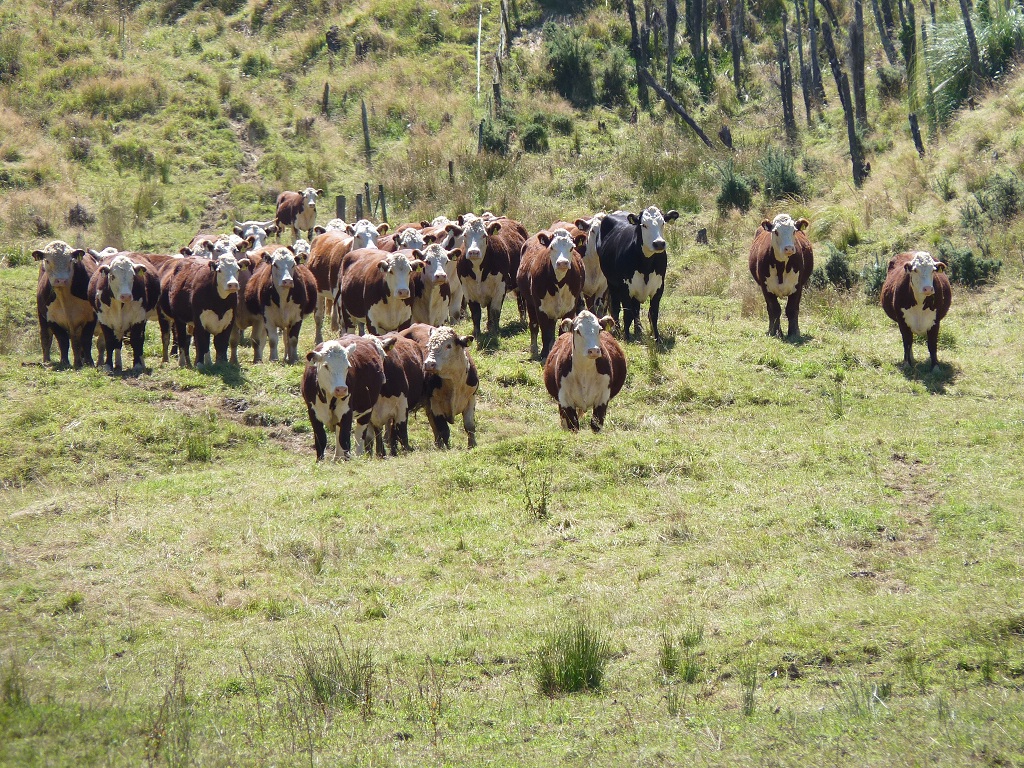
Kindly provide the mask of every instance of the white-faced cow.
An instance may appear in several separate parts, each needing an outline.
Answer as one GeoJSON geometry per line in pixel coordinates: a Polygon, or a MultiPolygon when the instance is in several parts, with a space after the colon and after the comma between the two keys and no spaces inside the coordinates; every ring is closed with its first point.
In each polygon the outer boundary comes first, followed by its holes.
{"type": "Polygon", "coordinates": [[[74,249],[67,243],[59,240],[50,242],[42,249],[33,251],[33,258],[41,263],[37,287],[37,312],[44,363],[50,363],[52,340],[56,337],[61,356],[60,366],[69,366],[69,347],[73,354],[75,368],[93,364],[92,343],[97,321],[95,309],[89,300],[88,290],[90,279],[97,266],[93,259],[84,259],[86,252],[81,249],[74,249]]]}
{"type": "Polygon", "coordinates": [[[306,255],[298,255],[289,247],[279,247],[269,252],[264,248],[261,258],[246,286],[244,298],[247,310],[254,315],[262,315],[261,331],[254,331],[254,360],[262,360],[262,347],[265,340],[269,337],[270,361],[278,361],[279,333],[285,333],[285,363],[293,364],[298,362],[298,340],[303,318],[315,310],[317,299],[317,288],[315,279],[304,263],[306,255]]]}
{"type": "Polygon", "coordinates": [[[412,297],[410,280],[413,273],[423,269],[420,251],[388,253],[372,247],[353,251],[344,257],[335,298],[341,325],[347,331],[359,328],[360,335],[365,327],[371,334],[381,334],[406,328],[412,323],[412,297]]]}
{"type": "MultiPolygon", "coordinates": [[[[528,233],[518,222],[505,218],[486,219],[468,214],[459,218],[460,233],[456,235],[454,245],[460,248],[463,254],[458,261],[458,273],[470,310],[475,336],[481,335],[482,308],[487,307],[487,333],[494,334],[498,333],[501,310],[506,293],[515,289],[522,246],[528,238],[528,233]]],[[[525,322],[525,306],[520,312],[525,322]]]]}
{"type": "Polygon", "coordinates": [[[787,297],[786,314],[788,322],[788,336],[794,338],[799,337],[798,313],[803,289],[813,270],[813,251],[810,243],[803,231],[808,227],[808,221],[802,218],[794,222],[789,214],[779,214],[770,222],[763,219],[757,231],[749,253],[749,269],[756,282],[761,288],[766,302],[769,319],[768,335],[781,337],[781,298],[787,297]]]}
{"type": "Polygon", "coordinates": [[[259,221],[251,220],[243,222],[234,221],[233,234],[243,240],[250,240],[251,243],[250,248],[258,248],[266,245],[269,236],[277,233],[278,229],[275,220],[272,219],[267,221],[259,221]]]}
{"type": "MultiPolygon", "coordinates": [[[[157,308],[160,294],[160,279],[158,271],[143,254],[124,252],[104,259],[93,274],[89,286],[89,299],[97,314],[98,323],[104,335],[106,351],[99,363],[111,370],[121,371],[123,339],[127,336],[133,352],[133,370],[140,371],[145,369],[143,355],[146,320],[157,308]]],[[[160,314],[159,318],[164,358],[166,362],[170,336],[169,322],[160,314]]]]}
{"type": "Polygon", "coordinates": [[[469,449],[476,446],[475,408],[479,379],[469,348],[473,340],[473,336],[460,336],[450,327],[433,328],[423,324],[416,324],[398,334],[413,340],[419,345],[424,356],[424,408],[433,433],[436,447],[446,449],[450,447],[450,426],[460,414],[467,435],[469,449]]]}
{"type": "Polygon", "coordinates": [[[313,229],[313,236],[332,231],[345,231],[348,225],[342,218],[333,218],[328,221],[326,225],[316,225],[313,229]]]}
{"type": "Polygon", "coordinates": [[[412,313],[413,322],[436,326],[444,324],[450,316],[452,297],[450,273],[462,251],[458,249],[447,251],[443,246],[431,242],[422,252],[424,270],[413,275],[411,286],[413,296],[412,313]]]}
{"type": "Polygon", "coordinates": [[[377,456],[385,456],[385,441],[392,456],[396,456],[399,442],[405,451],[411,450],[408,435],[408,423],[409,413],[420,405],[423,397],[424,383],[424,352],[416,341],[392,332],[382,339],[385,352],[384,368],[385,382],[371,415],[370,424],[375,433],[377,456]]]}
{"type": "MultiPolygon", "coordinates": [[[[583,295],[587,308],[596,314],[604,311],[608,303],[608,282],[601,267],[597,246],[601,222],[607,214],[601,212],[595,214],[590,220],[586,230],[587,240],[584,249],[583,258],[585,273],[585,280],[583,290],[583,295]]],[[[580,222],[584,220],[577,220],[577,228],[580,222]]]]}
{"type": "Polygon", "coordinates": [[[538,356],[538,331],[543,339],[539,353],[542,359],[546,357],[555,339],[555,327],[560,319],[574,315],[581,295],[584,279],[584,264],[576,248],[585,244],[585,234],[579,233],[575,242],[568,229],[558,228],[551,231],[543,231],[527,240],[524,245],[518,275],[518,289],[526,304],[531,338],[531,354],[538,356]]]}
{"type": "Polygon", "coordinates": [[[301,192],[288,191],[280,193],[277,200],[275,223],[279,231],[283,231],[287,227],[292,229],[295,240],[299,237],[300,231],[306,233],[307,239],[312,239],[316,218],[316,205],[318,196],[323,195],[323,190],[308,187],[301,192]]]}
{"type": "MultiPolygon", "coordinates": [[[[344,335],[340,339],[319,343],[307,356],[307,363],[301,383],[301,391],[312,427],[317,461],[323,460],[327,444],[327,430],[335,436],[335,445],[334,461],[346,460],[350,457],[353,420],[358,424],[357,432],[360,438],[369,425],[372,412],[385,382],[384,369],[384,351],[379,338],[344,335]]],[[[357,443],[357,453],[363,448],[361,438],[357,443]]]]}
{"type": "Polygon", "coordinates": [[[579,431],[581,417],[592,409],[591,429],[596,432],[603,426],[609,401],[621,390],[626,376],[626,363],[622,348],[607,329],[615,324],[610,315],[600,319],[585,309],[574,319],[563,319],[560,325],[561,334],[554,344],[544,367],[545,387],[558,404],[562,427],[574,431],[579,431]]]}
{"type": "Polygon", "coordinates": [[[189,348],[192,332],[195,337],[197,363],[210,362],[210,344],[212,336],[217,363],[227,362],[227,355],[238,299],[240,269],[248,268],[251,263],[247,258],[239,261],[228,254],[214,259],[187,257],[177,262],[163,280],[160,301],[161,310],[174,322],[180,365],[190,367],[189,348]]]}
{"type": "Polygon", "coordinates": [[[630,327],[640,336],[640,310],[643,302],[650,300],[648,315],[653,336],[657,342],[661,340],[658,325],[660,303],[664,290],[668,259],[663,231],[665,225],[679,217],[675,209],[663,214],[659,208],[651,205],[639,215],[618,211],[607,215],[600,221],[596,246],[602,271],[607,278],[611,312],[617,323],[621,307],[624,319],[622,327],[626,339],[630,340],[630,327]]]}
{"type": "Polygon", "coordinates": [[[910,369],[914,364],[912,349],[914,335],[926,335],[932,370],[938,368],[937,347],[940,323],[951,307],[951,289],[949,280],[945,273],[946,265],[933,259],[929,252],[918,251],[901,253],[890,260],[887,274],[881,293],[881,304],[886,314],[897,323],[902,337],[904,350],[904,365],[910,369]]]}

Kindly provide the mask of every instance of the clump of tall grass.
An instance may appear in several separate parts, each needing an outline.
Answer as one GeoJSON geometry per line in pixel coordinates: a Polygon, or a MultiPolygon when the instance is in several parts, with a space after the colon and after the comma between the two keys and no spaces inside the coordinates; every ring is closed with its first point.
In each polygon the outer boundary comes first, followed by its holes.
{"type": "Polygon", "coordinates": [[[333,636],[317,640],[295,641],[294,657],[295,673],[289,678],[306,699],[315,703],[321,708],[360,708],[366,716],[372,712],[377,671],[377,665],[371,648],[367,646],[350,646],[345,642],[336,626],[333,636]]]}
{"type": "Polygon", "coordinates": [[[28,688],[26,678],[20,662],[16,656],[12,656],[9,661],[0,668],[0,702],[7,707],[20,707],[29,705],[28,688]]]}
{"type": "Polygon", "coordinates": [[[544,695],[551,697],[564,693],[599,690],[602,684],[606,664],[610,656],[609,646],[602,630],[590,619],[581,617],[564,626],[550,630],[542,642],[536,654],[534,669],[534,676],[539,691],[544,695]]]}
{"type": "Polygon", "coordinates": [[[819,289],[830,285],[839,290],[851,290],[858,280],[858,274],[851,268],[848,256],[830,243],[826,243],[828,257],[823,265],[817,266],[812,273],[811,280],[812,286],[819,289]]]}
{"type": "Polygon", "coordinates": [[[863,267],[860,273],[860,279],[865,295],[869,298],[877,300],[879,298],[887,273],[887,262],[882,262],[879,256],[876,254],[873,262],[863,267]]]}
{"type": "Polygon", "coordinates": [[[722,180],[719,194],[716,201],[720,211],[725,211],[733,207],[737,208],[744,213],[750,209],[752,201],[752,195],[749,181],[735,171],[734,163],[731,159],[728,163],[718,166],[718,171],[722,180]]]}

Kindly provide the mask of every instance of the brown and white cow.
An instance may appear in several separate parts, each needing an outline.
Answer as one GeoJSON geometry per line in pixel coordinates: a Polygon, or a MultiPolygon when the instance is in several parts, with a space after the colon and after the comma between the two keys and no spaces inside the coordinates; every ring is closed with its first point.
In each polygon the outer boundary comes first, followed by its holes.
{"type": "MultiPolygon", "coordinates": [[[[384,350],[378,338],[344,335],[340,339],[327,341],[316,345],[307,355],[307,363],[301,383],[301,390],[314,435],[314,444],[317,462],[323,460],[327,444],[327,430],[335,436],[334,461],[346,460],[350,457],[353,420],[358,424],[357,433],[361,437],[370,423],[371,415],[385,382],[384,367],[384,350]]],[[[357,453],[362,451],[362,439],[357,441],[357,453]]]]}
{"type": "MultiPolygon", "coordinates": [[[[501,310],[506,293],[515,290],[521,250],[529,235],[520,223],[504,217],[486,219],[469,214],[458,219],[463,232],[456,236],[454,245],[464,252],[458,263],[458,273],[470,310],[475,335],[480,336],[482,309],[487,308],[487,333],[492,334],[498,333],[501,310]]],[[[525,320],[525,308],[521,308],[521,319],[525,320]]]]}
{"type": "Polygon", "coordinates": [[[385,456],[385,440],[392,456],[396,456],[399,442],[405,451],[411,450],[408,435],[408,423],[409,413],[420,405],[424,392],[424,352],[416,341],[393,332],[382,339],[385,352],[384,368],[385,382],[371,415],[370,424],[375,433],[377,456],[385,456]]]}
{"type": "MultiPolygon", "coordinates": [[[[597,246],[601,223],[606,213],[600,212],[595,214],[587,223],[586,234],[587,238],[583,254],[585,277],[583,296],[587,309],[597,314],[604,311],[608,304],[608,282],[601,267],[597,246]]],[[[577,220],[577,228],[581,221],[587,220],[577,220]]]]}
{"type": "Polygon", "coordinates": [[[431,243],[422,250],[422,258],[424,265],[424,270],[413,275],[411,287],[413,297],[412,312],[412,322],[436,326],[444,324],[450,316],[452,297],[451,281],[450,273],[462,252],[458,249],[449,251],[436,243],[431,243]]]}
{"type": "Polygon", "coordinates": [[[60,365],[69,366],[69,347],[73,354],[75,368],[93,364],[92,343],[97,321],[95,309],[89,300],[88,287],[97,265],[93,258],[85,259],[86,251],[75,249],[65,242],[57,240],[49,243],[41,249],[33,251],[33,258],[41,263],[37,287],[37,313],[44,364],[50,362],[52,341],[56,337],[61,356],[60,365]]]}
{"type": "Polygon", "coordinates": [[[392,252],[403,249],[423,248],[429,241],[425,240],[421,231],[423,227],[430,227],[428,222],[423,221],[418,223],[407,223],[400,225],[389,234],[380,238],[375,246],[382,250],[392,252]]]}
{"type": "Polygon", "coordinates": [[[788,213],[776,215],[772,222],[763,219],[757,231],[749,253],[749,269],[757,284],[761,287],[767,306],[769,321],[768,335],[781,337],[781,298],[787,297],[786,312],[788,323],[788,337],[793,338],[799,337],[798,313],[803,290],[813,270],[813,250],[804,232],[810,222],[803,218],[794,221],[788,213]]]}
{"type": "Polygon", "coordinates": [[[938,368],[937,347],[940,323],[951,307],[951,288],[949,280],[945,273],[946,265],[934,259],[928,251],[902,252],[890,260],[887,274],[881,293],[881,304],[886,314],[897,323],[902,337],[904,350],[904,365],[910,369],[914,364],[912,349],[914,335],[926,335],[932,370],[938,368]]]}
{"type": "Polygon", "coordinates": [[[238,300],[240,269],[247,269],[251,263],[249,259],[237,260],[228,254],[214,259],[186,257],[174,264],[162,282],[160,308],[174,322],[180,365],[190,367],[189,349],[192,333],[195,337],[197,363],[210,362],[210,344],[212,335],[217,363],[227,362],[227,353],[238,300]]]}
{"type": "Polygon", "coordinates": [[[264,221],[249,220],[244,222],[235,221],[233,229],[233,234],[243,240],[251,240],[251,248],[258,248],[264,246],[267,242],[269,236],[276,234],[278,231],[275,219],[264,221]]]}
{"type": "Polygon", "coordinates": [[[424,356],[423,370],[425,375],[423,401],[426,414],[433,433],[436,447],[446,449],[450,447],[450,426],[460,414],[468,440],[468,449],[476,446],[475,408],[479,377],[469,349],[474,336],[460,336],[449,326],[435,328],[422,324],[416,324],[398,334],[413,340],[419,345],[424,356]]]}
{"type": "Polygon", "coordinates": [[[277,199],[275,224],[280,232],[287,227],[292,229],[295,240],[299,237],[300,231],[306,233],[307,239],[312,239],[313,231],[316,221],[316,205],[318,196],[323,195],[323,190],[309,187],[300,192],[288,191],[280,193],[277,199]]]}
{"type": "Polygon", "coordinates": [[[524,243],[517,279],[519,292],[526,305],[531,336],[531,355],[538,356],[537,336],[539,331],[542,337],[541,359],[546,357],[555,339],[555,326],[558,321],[575,314],[584,283],[584,268],[583,261],[576,248],[585,245],[585,234],[579,233],[575,241],[567,229],[559,228],[552,231],[542,231],[524,243]]]}
{"type": "MultiPolygon", "coordinates": [[[[122,341],[127,335],[133,351],[133,370],[140,371],[145,368],[143,355],[146,321],[151,313],[156,311],[161,289],[159,272],[143,254],[125,252],[104,258],[92,276],[89,285],[89,299],[97,314],[97,320],[104,335],[106,351],[99,362],[110,370],[122,371],[122,341]]],[[[165,362],[170,340],[169,321],[158,313],[165,362]]]]}
{"type": "Polygon", "coordinates": [[[561,333],[548,355],[544,369],[545,387],[558,404],[562,427],[575,432],[579,430],[581,418],[587,410],[593,410],[590,427],[595,433],[602,428],[610,399],[621,391],[626,375],[626,362],[622,348],[607,329],[614,327],[614,320],[610,315],[599,319],[588,310],[584,310],[574,319],[563,319],[560,325],[561,333]]]}
{"type": "Polygon", "coordinates": [[[313,229],[313,236],[325,233],[331,231],[343,231],[347,229],[348,224],[341,218],[333,218],[328,221],[326,225],[316,225],[313,229]]]}
{"type": "Polygon", "coordinates": [[[406,328],[412,323],[412,297],[410,279],[414,273],[422,270],[423,262],[419,251],[389,253],[373,248],[354,250],[343,258],[335,300],[342,328],[349,331],[358,327],[361,335],[364,327],[372,334],[381,334],[406,328]]]}
{"type": "Polygon", "coordinates": [[[298,362],[298,340],[303,318],[315,311],[317,300],[317,288],[315,279],[304,263],[305,255],[298,255],[289,247],[278,246],[268,253],[264,248],[260,260],[247,284],[244,296],[246,309],[253,315],[261,314],[263,321],[259,330],[254,329],[254,361],[262,360],[262,345],[269,337],[270,361],[278,361],[279,332],[284,332],[286,344],[284,359],[285,363],[293,364],[298,362]]]}

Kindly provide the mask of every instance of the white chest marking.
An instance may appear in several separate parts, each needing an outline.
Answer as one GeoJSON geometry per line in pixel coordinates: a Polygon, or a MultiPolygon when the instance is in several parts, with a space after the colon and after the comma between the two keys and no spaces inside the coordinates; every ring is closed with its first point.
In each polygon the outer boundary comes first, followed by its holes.
{"type": "Polygon", "coordinates": [[[114,298],[109,305],[101,303],[98,313],[99,324],[110,328],[116,338],[123,338],[132,327],[146,320],[147,314],[140,302],[132,300],[126,303],[114,298]]]}
{"type": "Polygon", "coordinates": [[[313,410],[318,419],[330,430],[336,430],[341,421],[342,417],[349,411],[350,397],[337,402],[334,411],[329,407],[329,403],[324,401],[318,396],[315,400],[313,406],[313,410]]]}
{"type": "Polygon", "coordinates": [[[595,361],[588,358],[582,359],[574,357],[571,371],[559,382],[559,402],[562,407],[589,410],[596,406],[609,403],[611,375],[598,373],[595,361]]]}
{"type": "Polygon", "coordinates": [[[653,273],[646,275],[636,271],[627,285],[631,296],[641,302],[651,298],[662,286],[662,278],[658,273],[653,273]]]}
{"type": "Polygon", "coordinates": [[[213,310],[205,310],[200,313],[200,321],[204,329],[212,335],[216,335],[222,332],[231,325],[234,315],[234,309],[227,309],[224,315],[220,316],[213,310]]]}
{"type": "Polygon", "coordinates": [[[373,305],[368,311],[366,320],[375,328],[378,333],[386,333],[397,329],[406,322],[411,320],[412,312],[411,307],[403,300],[392,296],[386,300],[373,305]]]}
{"type": "Polygon", "coordinates": [[[406,394],[393,397],[379,397],[373,408],[370,422],[375,428],[380,428],[393,421],[398,422],[405,421],[408,413],[408,400],[406,394]]]}
{"type": "Polygon", "coordinates": [[[786,297],[792,295],[796,291],[799,278],[799,272],[794,270],[784,272],[780,283],[775,266],[770,267],[766,283],[766,289],[771,293],[779,297],[786,297]]]}
{"type": "Polygon", "coordinates": [[[556,319],[560,318],[573,310],[576,304],[576,299],[567,283],[557,289],[555,293],[546,295],[540,301],[539,306],[542,313],[549,318],[556,319]]]}
{"type": "Polygon", "coordinates": [[[497,309],[501,307],[506,291],[506,285],[502,276],[493,274],[481,281],[474,276],[466,278],[463,283],[464,292],[467,300],[497,309]]]}
{"type": "Polygon", "coordinates": [[[917,304],[913,307],[902,309],[904,320],[914,334],[922,335],[927,333],[935,323],[936,315],[936,309],[924,309],[922,305],[917,304]]]}
{"type": "Polygon", "coordinates": [[[295,325],[301,322],[302,318],[301,308],[298,304],[285,297],[282,304],[278,305],[271,302],[265,309],[264,315],[267,323],[273,325],[286,331],[295,325]]]}
{"type": "Polygon", "coordinates": [[[414,299],[412,316],[414,322],[424,323],[435,326],[440,326],[448,318],[450,307],[450,298],[443,296],[439,286],[431,286],[426,289],[422,298],[414,299]]]}
{"type": "Polygon", "coordinates": [[[607,289],[607,281],[600,267],[600,264],[596,256],[592,258],[589,257],[584,259],[585,274],[585,280],[583,290],[584,295],[590,297],[604,294],[607,289]]]}

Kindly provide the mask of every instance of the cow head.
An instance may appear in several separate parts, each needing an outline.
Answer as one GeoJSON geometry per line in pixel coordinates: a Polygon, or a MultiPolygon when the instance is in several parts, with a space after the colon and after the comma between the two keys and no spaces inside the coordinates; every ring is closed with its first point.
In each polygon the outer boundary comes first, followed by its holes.
{"type": "Polygon", "coordinates": [[[216,275],[217,289],[220,298],[226,298],[232,294],[236,294],[239,290],[239,269],[251,267],[251,261],[246,258],[237,261],[231,254],[222,254],[210,260],[209,267],[216,275]]]}
{"type": "Polygon", "coordinates": [[[785,263],[791,255],[796,254],[796,242],[795,235],[798,230],[805,230],[810,223],[804,218],[794,221],[789,214],[779,214],[770,222],[763,220],[760,227],[771,233],[772,247],[776,260],[785,263]]]}
{"type": "Polygon", "coordinates": [[[339,218],[330,219],[324,227],[315,227],[313,231],[321,230],[317,233],[332,231],[346,231],[348,226],[346,222],[339,218]]]}
{"type": "Polygon", "coordinates": [[[81,249],[74,249],[64,241],[51,241],[43,249],[33,251],[33,258],[38,261],[42,261],[42,266],[53,288],[70,288],[75,264],[77,262],[81,262],[86,252],[81,249]]]}
{"type": "Polygon", "coordinates": [[[430,227],[446,227],[453,222],[444,215],[441,215],[434,218],[430,223],[430,227]]]}
{"type": "Polygon", "coordinates": [[[945,272],[946,266],[943,262],[935,261],[929,252],[918,251],[913,254],[913,258],[904,265],[904,270],[909,274],[912,289],[919,304],[927,297],[934,294],[934,272],[945,272]]]}
{"type": "Polygon", "coordinates": [[[263,261],[271,265],[271,274],[274,286],[279,293],[287,293],[294,286],[294,274],[297,261],[295,254],[290,247],[279,247],[271,253],[264,252],[263,261]]]}
{"type": "Polygon", "coordinates": [[[585,257],[589,259],[597,259],[597,241],[603,219],[608,214],[602,213],[595,214],[591,219],[587,231],[587,240],[585,250],[585,257]]]}
{"type": "Polygon", "coordinates": [[[441,326],[432,330],[429,335],[423,367],[424,372],[431,374],[436,374],[445,379],[460,379],[469,369],[470,362],[466,348],[473,342],[473,335],[459,336],[450,326],[441,326]]]}
{"type": "Polygon", "coordinates": [[[297,264],[305,263],[309,256],[311,251],[311,246],[309,242],[302,238],[297,238],[293,244],[292,247],[296,260],[297,264]]]}
{"type": "Polygon", "coordinates": [[[560,333],[573,332],[573,355],[595,359],[602,356],[602,351],[600,343],[600,335],[602,330],[609,330],[614,327],[615,321],[611,316],[607,315],[599,319],[594,314],[587,310],[583,310],[574,318],[566,318],[561,321],[559,328],[560,333]]]}
{"type": "Polygon", "coordinates": [[[461,252],[457,250],[449,253],[441,245],[431,244],[426,247],[422,254],[422,258],[424,265],[424,279],[427,284],[440,285],[448,282],[448,264],[455,259],[461,252]],[[457,254],[453,258],[452,253],[457,254]]]}
{"type": "Polygon", "coordinates": [[[252,243],[251,248],[258,248],[264,246],[269,235],[276,234],[278,230],[275,220],[270,220],[262,222],[258,221],[235,222],[233,229],[233,234],[243,240],[252,238],[252,243]]]}
{"type": "Polygon", "coordinates": [[[500,222],[495,220],[486,220],[470,215],[460,217],[460,223],[464,229],[455,244],[461,248],[468,259],[474,262],[478,262],[483,259],[486,254],[487,244],[487,238],[500,230],[501,226],[500,222]]]}
{"type": "Polygon", "coordinates": [[[136,264],[127,256],[122,254],[114,257],[109,264],[100,265],[99,270],[107,276],[109,289],[116,300],[127,302],[132,300],[135,276],[145,274],[147,268],[143,265],[136,264]]]}
{"type": "Polygon", "coordinates": [[[550,233],[541,231],[537,236],[539,243],[547,249],[550,262],[556,276],[559,280],[564,277],[572,263],[572,252],[576,246],[569,232],[563,228],[559,228],[550,233]]]}
{"type": "Polygon", "coordinates": [[[120,249],[109,245],[100,251],[97,251],[91,248],[87,250],[88,253],[97,263],[107,258],[114,256],[120,252],[120,249]]]}
{"type": "Polygon", "coordinates": [[[655,206],[651,206],[642,212],[639,217],[631,213],[627,217],[629,223],[639,228],[642,240],[642,250],[645,257],[650,257],[664,252],[666,247],[663,230],[665,224],[678,218],[678,211],[671,210],[664,214],[655,206]]]}
{"type": "Polygon", "coordinates": [[[350,367],[350,356],[355,350],[357,346],[354,342],[346,346],[336,339],[319,344],[307,354],[307,361],[315,366],[318,386],[329,397],[344,401],[349,395],[349,389],[347,383],[347,378],[350,367]]]}
{"type": "Polygon", "coordinates": [[[386,222],[376,227],[372,222],[362,218],[353,225],[347,225],[345,229],[353,238],[353,242],[351,248],[353,250],[377,246],[378,237],[386,233],[388,229],[386,222]]]}
{"type": "Polygon", "coordinates": [[[301,192],[304,207],[315,209],[318,196],[323,195],[323,190],[310,187],[308,187],[301,192]]]}
{"type": "Polygon", "coordinates": [[[428,244],[421,231],[414,229],[406,229],[397,235],[398,245],[400,249],[422,249],[428,244]]]}
{"type": "Polygon", "coordinates": [[[423,269],[424,263],[420,258],[423,254],[415,249],[411,254],[413,258],[402,252],[397,252],[389,255],[379,261],[378,267],[385,277],[389,295],[405,300],[411,296],[410,285],[410,275],[423,269]]]}

